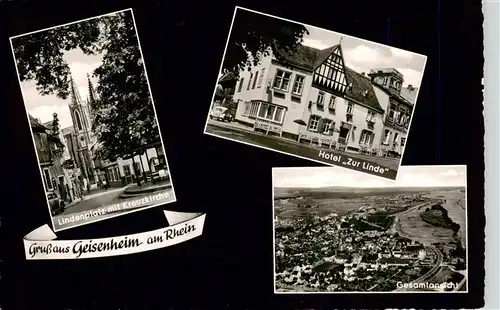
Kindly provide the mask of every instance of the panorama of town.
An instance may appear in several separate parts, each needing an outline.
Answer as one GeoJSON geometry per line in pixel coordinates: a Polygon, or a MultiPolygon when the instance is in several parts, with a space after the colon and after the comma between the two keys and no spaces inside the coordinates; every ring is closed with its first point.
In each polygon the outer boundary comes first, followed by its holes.
{"type": "Polygon", "coordinates": [[[432,291],[436,292],[467,291],[465,211],[465,188],[407,189],[341,189],[288,189],[275,187],[274,207],[275,225],[275,292],[387,292],[432,291]]]}

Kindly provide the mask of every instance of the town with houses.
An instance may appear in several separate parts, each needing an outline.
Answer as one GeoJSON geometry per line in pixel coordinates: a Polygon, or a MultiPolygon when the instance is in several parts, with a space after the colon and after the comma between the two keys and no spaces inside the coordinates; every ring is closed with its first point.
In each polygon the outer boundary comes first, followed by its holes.
{"type": "Polygon", "coordinates": [[[277,292],[346,292],[423,291],[465,291],[465,244],[459,241],[460,237],[458,232],[453,235],[454,239],[447,242],[435,242],[421,241],[401,230],[398,215],[412,210],[424,208],[428,213],[430,209],[439,208],[440,199],[431,199],[419,193],[394,195],[389,197],[377,195],[363,197],[364,204],[348,212],[323,212],[319,215],[319,205],[305,205],[303,196],[275,200],[275,206],[281,206],[288,211],[292,206],[297,208],[299,215],[292,217],[275,216],[275,284],[277,292]],[[425,287],[418,283],[432,283],[425,287]],[[308,214],[303,212],[309,208],[308,214]],[[408,289],[409,284],[415,285],[408,289]]]}
{"type": "Polygon", "coordinates": [[[104,147],[96,137],[92,120],[92,106],[99,98],[88,74],[88,98],[83,101],[72,78],[70,82],[70,96],[68,104],[68,110],[71,116],[73,125],[69,127],[60,128],[58,115],[54,112],[52,120],[42,120],[28,114],[44,185],[53,216],[91,210],[101,206],[142,197],[146,194],[165,190],[171,188],[167,164],[163,146],[160,139],[155,143],[136,151],[136,155],[130,158],[118,158],[114,161],[102,159],[98,152],[104,147]],[[113,189],[120,191],[115,195],[111,195],[113,189]]]}

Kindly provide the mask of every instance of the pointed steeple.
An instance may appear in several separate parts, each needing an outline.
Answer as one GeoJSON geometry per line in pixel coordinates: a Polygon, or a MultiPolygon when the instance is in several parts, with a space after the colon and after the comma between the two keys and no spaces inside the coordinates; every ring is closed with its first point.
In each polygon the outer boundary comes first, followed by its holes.
{"type": "Polygon", "coordinates": [[[74,105],[81,105],[82,103],[78,90],[74,81],[71,74],[70,75],[70,82],[71,100],[71,104],[74,105]]]}
{"type": "Polygon", "coordinates": [[[90,78],[89,74],[87,74],[88,82],[88,91],[89,97],[88,102],[90,107],[94,107],[98,99],[94,88],[90,78]]]}

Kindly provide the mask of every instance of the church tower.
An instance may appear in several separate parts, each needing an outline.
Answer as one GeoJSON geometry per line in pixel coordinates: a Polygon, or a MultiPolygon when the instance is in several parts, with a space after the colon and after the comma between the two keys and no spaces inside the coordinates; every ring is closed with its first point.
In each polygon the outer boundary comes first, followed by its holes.
{"type": "Polygon", "coordinates": [[[76,137],[78,147],[78,151],[83,167],[81,167],[82,176],[88,179],[93,184],[96,180],[96,174],[94,166],[93,157],[90,151],[90,147],[94,142],[95,139],[93,134],[89,107],[86,103],[82,101],[80,95],[71,75],[70,78],[70,92],[71,100],[69,106],[69,108],[72,119],[73,126],[76,137]]]}

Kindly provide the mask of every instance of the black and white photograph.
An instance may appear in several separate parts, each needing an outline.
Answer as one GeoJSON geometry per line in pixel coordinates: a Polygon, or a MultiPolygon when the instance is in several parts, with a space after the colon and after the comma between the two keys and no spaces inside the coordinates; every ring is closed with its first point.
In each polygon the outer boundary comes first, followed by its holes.
{"type": "Polygon", "coordinates": [[[427,57],[423,55],[254,11],[238,7],[235,11],[208,115],[204,133],[210,135],[334,166],[340,166],[389,179],[395,179],[402,159],[422,79],[427,57]]]}
{"type": "Polygon", "coordinates": [[[17,72],[38,161],[47,203],[55,231],[66,229],[176,201],[167,161],[132,10],[129,9],[13,37],[10,39],[17,72]]]}
{"type": "Polygon", "coordinates": [[[381,293],[385,292],[404,293],[464,293],[468,291],[467,270],[467,195],[466,166],[401,166],[397,182],[391,181],[337,167],[273,168],[273,197],[275,293],[381,293]]]}

